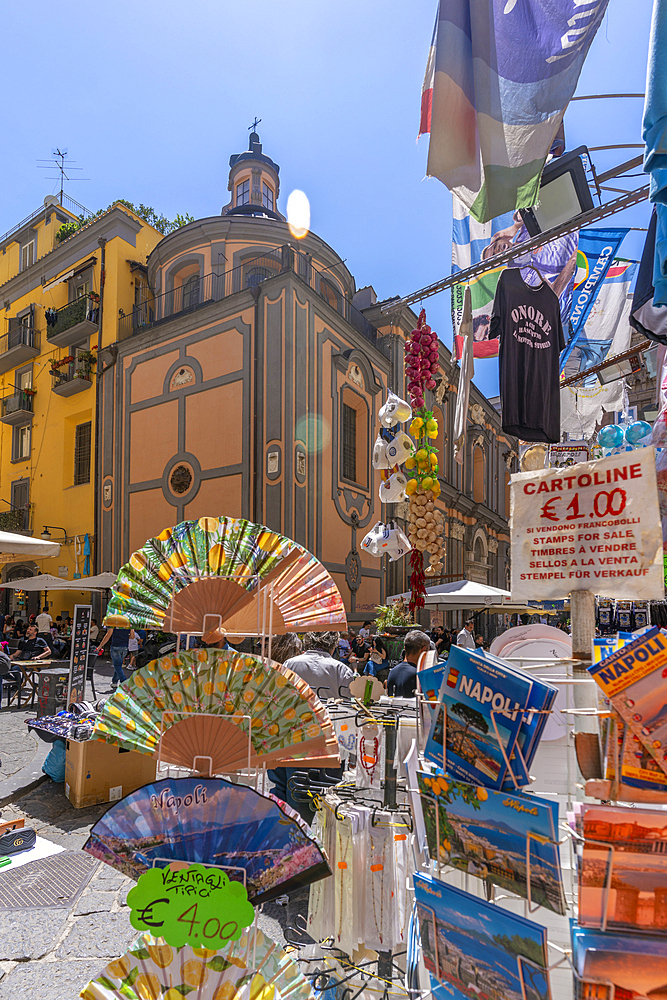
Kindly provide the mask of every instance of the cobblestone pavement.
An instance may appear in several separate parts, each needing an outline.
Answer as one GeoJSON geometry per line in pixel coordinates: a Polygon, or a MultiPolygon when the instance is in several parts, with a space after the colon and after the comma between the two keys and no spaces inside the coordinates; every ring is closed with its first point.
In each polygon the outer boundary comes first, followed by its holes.
{"type": "Polygon", "coordinates": [[[3,708],[0,712],[0,785],[30,763],[38,751],[40,742],[35,734],[29,732],[24,720],[36,715],[35,709],[25,708],[3,708]]]}

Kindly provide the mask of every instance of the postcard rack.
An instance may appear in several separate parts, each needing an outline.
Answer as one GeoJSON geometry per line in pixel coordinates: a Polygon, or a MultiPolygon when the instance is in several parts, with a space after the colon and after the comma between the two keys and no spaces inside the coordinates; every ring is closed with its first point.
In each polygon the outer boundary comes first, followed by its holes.
{"type": "MultiPolygon", "coordinates": [[[[435,816],[436,832],[435,857],[430,856],[430,860],[421,866],[416,858],[416,870],[421,869],[429,874],[436,868],[438,878],[442,877],[442,869],[463,872],[455,866],[441,861],[440,854],[440,801],[431,791],[410,787],[412,805],[412,809],[421,808],[421,799],[425,798],[433,803],[435,816]]],[[[545,846],[552,846],[555,850],[558,858],[558,848],[563,844],[568,843],[568,837],[558,840],[549,838],[527,831],[525,839],[526,898],[511,890],[504,890],[519,899],[524,899],[526,914],[532,914],[542,907],[541,902],[533,905],[532,892],[531,842],[545,846]]],[[[489,900],[498,899],[503,897],[495,897],[494,891],[495,885],[490,883],[484,875],[466,871],[462,874],[475,878],[479,878],[486,883],[489,900]]],[[[561,882],[558,887],[560,900],[564,913],[568,908],[563,887],[561,882]]],[[[480,864],[480,868],[486,867],[480,864]]],[[[511,793],[507,793],[510,798],[511,793]]]]}

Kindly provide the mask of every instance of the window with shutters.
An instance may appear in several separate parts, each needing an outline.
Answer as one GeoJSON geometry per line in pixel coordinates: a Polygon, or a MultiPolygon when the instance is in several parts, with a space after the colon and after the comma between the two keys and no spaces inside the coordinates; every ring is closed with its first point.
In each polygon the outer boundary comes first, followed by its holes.
{"type": "Polygon", "coordinates": [[[75,432],[74,465],[74,485],[80,485],[90,483],[91,445],[91,422],[76,425],[75,432]]]}
{"type": "Polygon", "coordinates": [[[12,429],[12,461],[15,462],[26,460],[30,457],[31,439],[31,424],[15,425],[12,429]]]}
{"type": "Polygon", "coordinates": [[[475,446],[473,453],[473,498],[476,503],[485,503],[485,463],[484,452],[480,446],[475,446]]]}
{"type": "Polygon", "coordinates": [[[357,482],[357,449],[356,445],[357,431],[357,410],[343,402],[342,410],[342,477],[353,482],[357,482]]]}
{"type": "Polygon", "coordinates": [[[33,264],[34,260],[35,244],[34,239],[26,244],[21,249],[21,270],[25,270],[33,264]]]}
{"type": "Polygon", "coordinates": [[[23,512],[23,529],[29,529],[30,525],[29,494],[29,479],[23,478],[11,483],[11,504],[13,510],[19,510],[23,512]]]}

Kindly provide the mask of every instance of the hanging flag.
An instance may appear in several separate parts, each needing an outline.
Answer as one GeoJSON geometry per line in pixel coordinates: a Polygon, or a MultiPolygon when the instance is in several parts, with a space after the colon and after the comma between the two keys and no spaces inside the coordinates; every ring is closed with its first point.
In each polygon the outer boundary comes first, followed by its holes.
{"type": "MultiPolygon", "coordinates": [[[[598,365],[608,357],[629,350],[632,331],[630,325],[630,289],[637,270],[637,262],[614,260],[608,270],[586,319],[585,326],[571,352],[562,375],[566,377],[598,365]]],[[[561,432],[567,432],[570,439],[590,439],[594,435],[597,423],[601,423],[603,412],[613,412],[622,409],[625,384],[623,378],[607,385],[602,385],[596,375],[591,375],[577,385],[561,387],[561,432]]]]}
{"type": "Polygon", "coordinates": [[[438,10],[436,17],[430,46],[428,55],[426,68],[422,90],[420,124],[418,136],[430,132],[431,128],[432,101],[435,70],[435,45],[438,22],[438,10]]]}
{"type": "MultiPolygon", "coordinates": [[[[576,270],[569,321],[569,337],[567,345],[561,357],[561,374],[566,377],[565,372],[570,357],[573,352],[579,357],[578,345],[580,337],[583,346],[586,342],[585,325],[600,289],[624,237],[628,233],[627,229],[606,230],[602,229],[588,229],[580,232],[576,263],[576,270]]],[[[572,374],[597,362],[590,362],[580,367],[575,364],[574,368],[567,370],[572,374]]],[[[567,333],[567,327],[564,323],[564,329],[567,333]]]]}
{"type": "MultiPolygon", "coordinates": [[[[479,263],[530,238],[519,213],[507,213],[486,223],[477,222],[458,199],[453,196],[453,218],[452,273],[479,263]]],[[[563,327],[567,331],[575,272],[578,234],[574,232],[555,240],[511,262],[508,266],[523,266],[529,263],[536,267],[559,297],[563,327]]],[[[475,358],[492,358],[499,354],[499,340],[489,338],[491,313],[498,279],[505,265],[483,272],[470,281],[474,343],[473,352],[475,358]]],[[[460,334],[465,284],[452,285],[452,320],[457,358],[461,357],[462,341],[460,334]]],[[[523,277],[530,284],[538,284],[537,274],[529,270],[523,270],[523,277]]]]}
{"type": "Polygon", "coordinates": [[[654,271],[657,217],[657,210],[654,206],[642,255],[631,310],[630,323],[640,334],[660,344],[667,345],[667,305],[654,305],[654,271]]]}
{"type": "Polygon", "coordinates": [[[605,12],[609,0],[505,0],[448,0],[439,7],[436,38],[427,175],[439,178],[467,206],[476,221],[487,222],[508,211],[536,205],[543,166],[575,88],[586,54],[605,12]]]}

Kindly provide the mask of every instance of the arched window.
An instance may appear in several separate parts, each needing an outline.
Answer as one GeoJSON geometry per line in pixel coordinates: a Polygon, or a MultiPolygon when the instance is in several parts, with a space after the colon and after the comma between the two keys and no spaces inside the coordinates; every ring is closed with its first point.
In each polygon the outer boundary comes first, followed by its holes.
{"type": "Polygon", "coordinates": [[[255,266],[247,269],[245,275],[245,287],[255,287],[263,281],[271,276],[273,272],[268,268],[255,266]]]}
{"type": "Polygon", "coordinates": [[[185,310],[195,308],[199,303],[200,279],[199,274],[192,274],[183,285],[183,304],[182,308],[185,310]]]}
{"type": "Polygon", "coordinates": [[[484,453],[480,445],[475,445],[473,453],[473,498],[476,503],[483,503],[485,499],[484,479],[485,465],[484,453]]]}
{"type": "Polygon", "coordinates": [[[320,278],[320,285],[319,292],[322,298],[326,300],[333,309],[340,312],[340,294],[331,282],[323,278],[320,278]]]}
{"type": "Polygon", "coordinates": [[[368,435],[368,407],[363,397],[347,385],[342,388],[340,396],[339,431],[340,475],[343,480],[366,488],[369,474],[368,435]]]}
{"type": "Polygon", "coordinates": [[[478,536],[474,544],[474,561],[480,563],[485,561],[484,547],[483,546],[482,541],[478,536]]]}

